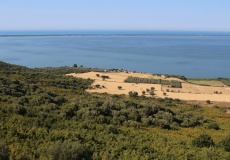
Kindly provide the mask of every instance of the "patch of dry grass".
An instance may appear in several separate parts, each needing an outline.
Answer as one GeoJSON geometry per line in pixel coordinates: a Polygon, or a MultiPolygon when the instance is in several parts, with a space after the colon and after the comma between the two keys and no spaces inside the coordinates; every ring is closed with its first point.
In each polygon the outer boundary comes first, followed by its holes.
{"type": "MultiPolygon", "coordinates": [[[[138,92],[138,95],[142,95],[145,90],[145,96],[151,96],[146,90],[148,88],[155,87],[154,93],[155,93],[154,97],[159,97],[163,98],[167,97],[172,98],[177,98],[183,100],[191,100],[204,101],[209,100],[212,102],[230,102],[230,87],[222,86],[217,87],[209,86],[203,86],[189,83],[185,81],[174,78],[165,78],[164,76],[158,77],[160,76],[154,76],[150,74],[142,73],[134,73],[128,72],[130,73],[118,72],[105,72],[101,73],[97,72],[90,72],[86,73],[78,74],[72,73],[67,75],[82,78],[87,78],[94,79],[94,83],[92,85],[91,89],[86,90],[89,92],[93,92],[115,94],[123,94],[128,95],[129,92],[132,91],[138,92]],[[159,79],[159,78],[167,80],[177,80],[182,82],[182,88],[170,88],[167,86],[163,86],[159,84],[132,83],[125,83],[124,80],[129,76],[145,78],[155,78],[159,79]],[[109,76],[109,79],[102,79],[101,77],[102,75],[109,76]],[[118,86],[122,86],[122,89],[119,89],[118,86]],[[95,85],[100,85],[100,87],[95,87],[95,85]],[[101,76],[97,76],[98,73],[101,76]],[[219,92],[217,94],[213,92],[219,92]],[[166,93],[166,95],[163,94],[166,93]]],[[[208,84],[217,85],[218,81],[214,82],[208,84]]],[[[206,85],[209,82],[207,81],[206,85]]]]}

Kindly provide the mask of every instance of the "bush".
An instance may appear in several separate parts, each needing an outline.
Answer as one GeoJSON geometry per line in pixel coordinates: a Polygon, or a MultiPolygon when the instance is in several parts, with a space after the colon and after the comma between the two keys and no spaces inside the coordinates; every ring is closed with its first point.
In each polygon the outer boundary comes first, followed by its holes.
{"type": "Polygon", "coordinates": [[[203,147],[209,147],[214,146],[214,143],[212,138],[210,138],[212,137],[206,134],[202,134],[196,138],[192,141],[192,145],[198,147],[202,148],[203,147]]]}
{"type": "Polygon", "coordinates": [[[227,137],[227,138],[222,141],[221,142],[221,146],[223,146],[225,150],[225,151],[230,152],[230,136],[227,137]]]}
{"type": "Polygon", "coordinates": [[[207,104],[211,104],[211,101],[209,100],[206,101],[207,104]]]}
{"type": "Polygon", "coordinates": [[[8,160],[9,158],[10,152],[9,147],[5,144],[0,142],[0,160],[8,160]]]}
{"type": "Polygon", "coordinates": [[[62,142],[58,141],[59,142],[55,142],[54,144],[49,146],[45,154],[45,157],[50,158],[57,160],[67,160],[84,159],[91,159],[92,153],[87,147],[77,142],[70,142],[66,141],[62,142]]]}
{"type": "Polygon", "coordinates": [[[101,77],[103,80],[108,79],[111,77],[104,75],[101,76],[101,77]]]}
{"type": "Polygon", "coordinates": [[[208,129],[212,129],[219,130],[220,129],[218,124],[216,123],[211,123],[210,125],[209,123],[208,129]]]}
{"type": "Polygon", "coordinates": [[[134,92],[130,91],[129,94],[130,97],[137,97],[138,96],[138,92],[134,92]]]}
{"type": "Polygon", "coordinates": [[[153,96],[155,95],[154,91],[150,91],[150,95],[153,96]]]}

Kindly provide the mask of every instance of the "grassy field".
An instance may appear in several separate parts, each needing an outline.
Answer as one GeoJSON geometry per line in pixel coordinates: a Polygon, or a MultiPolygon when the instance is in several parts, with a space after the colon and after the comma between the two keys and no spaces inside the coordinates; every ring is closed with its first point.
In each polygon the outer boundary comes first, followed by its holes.
{"type": "Polygon", "coordinates": [[[212,79],[188,79],[187,81],[194,84],[208,86],[218,87],[222,87],[223,85],[220,81],[212,79]]]}

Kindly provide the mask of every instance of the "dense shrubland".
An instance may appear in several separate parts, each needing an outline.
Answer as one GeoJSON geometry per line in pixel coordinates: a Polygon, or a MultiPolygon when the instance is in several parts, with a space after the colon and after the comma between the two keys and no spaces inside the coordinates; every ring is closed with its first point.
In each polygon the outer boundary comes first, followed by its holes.
{"type": "Polygon", "coordinates": [[[139,97],[132,92],[133,96],[100,94],[90,94],[84,91],[93,81],[89,79],[78,79],[63,75],[69,71],[74,72],[83,72],[78,67],[64,68],[30,69],[23,67],[7,64],[0,62],[0,159],[58,159],[62,160],[81,159],[193,159],[228,159],[230,155],[229,120],[229,116],[225,112],[226,108],[217,107],[213,108],[205,108],[198,105],[191,105],[178,99],[164,98],[149,98],[142,96],[139,97]]]}

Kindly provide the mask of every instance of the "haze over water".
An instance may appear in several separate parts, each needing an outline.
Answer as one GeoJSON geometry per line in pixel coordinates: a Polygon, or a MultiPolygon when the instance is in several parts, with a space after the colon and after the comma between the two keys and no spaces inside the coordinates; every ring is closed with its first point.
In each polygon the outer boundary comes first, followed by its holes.
{"type": "Polygon", "coordinates": [[[173,32],[157,32],[153,33],[139,32],[128,32],[128,35],[123,33],[114,32],[110,33],[106,32],[87,32],[87,36],[85,32],[28,32],[0,32],[0,41],[0,60],[11,63],[30,67],[71,66],[75,63],[82,66],[97,68],[111,68],[124,69],[142,72],[183,75],[187,77],[230,77],[230,34],[209,32],[203,33],[195,32],[191,33],[187,32],[173,32]],[[17,36],[19,35],[37,35],[35,36],[17,36]]]}

